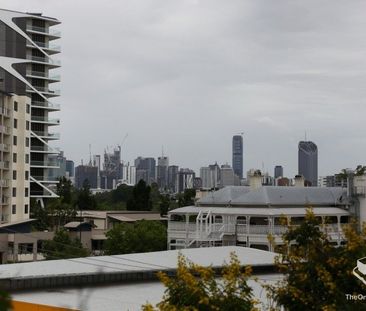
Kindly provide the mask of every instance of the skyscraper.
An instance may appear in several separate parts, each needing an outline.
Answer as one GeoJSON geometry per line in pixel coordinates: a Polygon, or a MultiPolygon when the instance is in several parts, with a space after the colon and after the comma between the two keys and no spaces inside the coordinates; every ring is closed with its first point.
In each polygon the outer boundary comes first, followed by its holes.
{"type": "Polygon", "coordinates": [[[52,103],[51,98],[59,95],[59,91],[49,86],[54,83],[60,81],[59,76],[52,74],[52,70],[60,66],[60,62],[54,59],[53,55],[60,52],[60,47],[53,45],[52,41],[60,38],[60,33],[52,29],[52,26],[59,24],[59,20],[36,13],[24,13],[6,10],[0,10],[0,117],[1,144],[0,159],[1,178],[0,194],[2,202],[1,213],[1,221],[10,222],[29,218],[29,196],[39,199],[42,205],[44,198],[57,197],[49,185],[58,182],[50,177],[49,170],[53,168],[58,168],[57,161],[50,159],[50,155],[59,153],[48,143],[52,140],[58,139],[59,135],[48,131],[54,126],[59,125],[59,120],[49,117],[50,112],[59,111],[59,105],[52,103]]]}
{"type": "Polygon", "coordinates": [[[235,174],[241,179],[243,178],[243,137],[240,135],[234,135],[232,141],[232,166],[235,174]]]}
{"type": "Polygon", "coordinates": [[[274,172],[274,178],[276,179],[280,177],[283,177],[283,167],[279,165],[277,165],[276,167],[275,165],[274,172]]]}
{"type": "Polygon", "coordinates": [[[160,189],[164,189],[167,188],[168,184],[168,173],[169,161],[168,157],[162,155],[161,157],[158,157],[157,176],[157,182],[160,189]]]}
{"type": "Polygon", "coordinates": [[[310,182],[312,186],[316,187],[318,182],[318,150],[316,144],[310,141],[300,141],[298,147],[298,171],[299,175],[303,175],[306,182],[310,182]]]}

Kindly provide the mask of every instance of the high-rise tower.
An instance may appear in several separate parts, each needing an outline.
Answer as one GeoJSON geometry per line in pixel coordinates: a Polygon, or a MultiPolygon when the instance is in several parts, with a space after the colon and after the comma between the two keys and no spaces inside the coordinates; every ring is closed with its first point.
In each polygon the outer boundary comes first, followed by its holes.
{"type": "Polygon", "coordinates": [[[303,175],[306,181],[311,183],[311,186],[317,186],[318,180],[318,150],[316,144],[310,141],[300,141],[298,147],[298,171],[299,175],[303,175]]]}
{"type": "MultiPolygon", "coordinates": [[[[60,23],[57,19],[47,17],[37,13],[24,13],[6,10],[0,10],[0,83],[1,99],[0,108],[2,133],[0,142],[5,146],[0,153],[2,163],[7,163],[1,173],[1,181],[3,185],[7,184],[6,180],[11,179],[12,192],[20,200],[24,193],[25,202],[11,203],[12,214],[17,215],[20,210],[29,212],[28,204],[29,196],[39,199],[42,203],[44,198],[56,197],[50,186],[58,182],[50,177],[49,170],[53,168],[58,168],[57,163],[48,156],[59,152],[50,145],[51,141],[59,138],[58,134],[48,131],[54,126],[59,125],[59,119],[51,118],[50,113],[59,110],[59,105],[52,103],[52,98],[59,95],[59,91],[51,87],[52,84],[60,81],[60,77],[51,72],[60,66],[60,62],[54,59],[53,55],[60,52],[60,47],[51,43],[60,37],[60,33],[51,27],[60,23]],[[17,205],[25,204],[24,209],[17,205]],[[11,172],[10,177],[6,169],[11,172]]],[[[3,187],[1,190],[3,197],[8,191],[3,187]]]]}
{"type": "Polygon", "coordinates": [[[234,135],[232,141],[232,166],[235,174],[241,179],[243,178],[243,139],[242,135],[234,135]]]}

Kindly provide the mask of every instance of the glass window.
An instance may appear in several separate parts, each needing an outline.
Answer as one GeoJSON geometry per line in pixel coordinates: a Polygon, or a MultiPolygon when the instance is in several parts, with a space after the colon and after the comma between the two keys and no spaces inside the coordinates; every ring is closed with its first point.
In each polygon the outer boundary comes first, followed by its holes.
{"type": "Polygon", "coordinates": [[[15,170],[13,170],[13,180],[16,180],[17,178],[17,171],[15,170]]]}
{"type": "Polygon", "coordinates": [[[25,163],[29,163],[29,154],[26,154],[25,157],[25,163]]]}
{"type": "Polygon", "coordinates": [[[13,163],[16,163],[17,161],[17,153],[13,153],[13,163]]]}
{"type": "Polygon", "coordinates": [[[26,130],[29,130],[30,125],[29,127],[30,123],[29,121],[26,121],[26,130]]]}
{"type": "Polygon", "coordinates": [[[28,103],[26,106],[26,113],[30,113],[30,106],[28,103]]]}
{"type": "Polygon", "coordinates": [[[30,140],[27,136],[26,138],[26,147],[29,147],[29,142],[30,140]]]}
{"type": "Polygon", "coordinates": [[[17,120],[18,121],[17,119],[12,120],[14,121],[14,127],[16,130],[17,127],[17,122],[18,124],[17,120]]]}
{"type": "Polygon", "coordinates": [[[25,180],[28,180],[29,178],[29,171],[25,171],[25,180]]]}
{"type": "Polygon", "coordinates": [[[24,207],[24,213],[27,214],[29,213],[29,206],[27,203],[24,207]]]}
{"type": "Polygon", "coordinates": [[[17,144],[17,136],[13,136],[13,145],[16,146],[17,144]]]}
{"type": "Polygon", "coordinates": [[[14,101],[14,111],[18,111],[18,102],[14,101]]]}
{"type": "Polygon", "coordinates": [[[25,197],[28,197],[29,195],[29,188],[25,188],[25,197]]]}
{"type": "Polygon", "coordinates": [[[12,205],[12,214],[16,214],[16,205],[14,205],[16,204],[12,205]]]}
{"type": "Polygon", "coordinates": [[[14,188],[16,187],[12,188],[12,197],[16,197],[16,188],[14,188]]]}

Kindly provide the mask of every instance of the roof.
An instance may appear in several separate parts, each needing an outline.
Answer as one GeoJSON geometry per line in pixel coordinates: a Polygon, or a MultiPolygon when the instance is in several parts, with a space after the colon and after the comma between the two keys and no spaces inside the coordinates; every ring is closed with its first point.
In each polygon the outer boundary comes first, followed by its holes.
{"type": "Polygon", "coordinates": [[[144,214],[140,213],[138,214],[109,214],[108,217],[115,220],[122,222],[134,222],[140,220],[167,220],[167,218],[162,217],[161,218],[160,213],[156,213],[152,214],[153,213],[148,213],[144,214]]]}
{"type": "MultiPolygon", "coordinates": [[[[239,207],[205,207],[188,206],[180,208],[169,211],[169,214],[197,214],[201,211],[210,211],[214,214],[227,215],[237,215],[260,216],[280,216],[284,215],[291,216],[302,216],[306,215],[307,208],[300,208],[296,207],[282,208],[256,207],[249,207],[245,208],[239,207]]],[[[314,214],[320,216],[347,216],[351,214],[348,211],[340,208],[334,207],[319,207],[313,209],[314,214]]]]}
{"type": "Polygon", "coordinates": [[[87,222],[81,222],[73,221],[75,222],[70,222],[64,225],[65,228],[77,228],[81,225],[86,225],[91,226],[91,224],[87,222]]]}
{"type": "Polygon", "coordinates": [[[122,215],[126,217],[138,217],[136,216],[129,216],[132,215],[144,215],[147,217],[146,215],[161,215],[157,212],[147,211],[137,211],[117,210],[116,211],[112,210],[103,211],[97,210],[85,210],[81,211],[77,211],[77,217],[89,218],[93,218],[106,219],[107,217],[114,216],[122,215]]]}
{"type": "Polygon", "coordinates": [[[195,249],[172,250],[156,252],[128,254],[124,255],[104,256],[80,258],[42,261],[34,262],[0,265],[0,280],[7,279],[21,279],[33,277],[50,277],[60,275],[64,276],[69,275],[73,276],[94,273],[106,273],[126,271],[153,271],[165,269],[175,269],[177,266],[177,259],[180,252],[190,260],[197,264],[204,266],[208,266],[219,267],[230,260],[230,253],[235,252],[243,265],[250,265],[254,266],[267,265],[272,265],[277,254],[276,253],[250,248],[234,246],[228,246],[226,247],[194,248],[195,249]]]}
{"type": "Polygon", "coordinates": [[[232,205],[249,206],[257,205],[268,206],[284,206],[288,205],[303,206],[328,206],[347,205],[347,194],[345,189],[338,187],[329,188],[331,187],[297,187],[263,186],[253,190],[249,187],[241,186],[243,187],[226,187],[210,195],[210,194],[198,201],[198,205],[232,205]]]}

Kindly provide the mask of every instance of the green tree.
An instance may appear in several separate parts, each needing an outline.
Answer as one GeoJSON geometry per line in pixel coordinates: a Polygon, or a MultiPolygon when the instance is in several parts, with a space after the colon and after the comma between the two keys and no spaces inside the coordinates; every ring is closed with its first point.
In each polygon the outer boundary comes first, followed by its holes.
{"type": "Polygon", "coordinates": [[[13,309],[11,305],[12,305],[11,301],[11,297],[9,293],[3,290],[0,290],[0,311],[9,311],[13,309]]]}
{"type": "Polygon", "coordinates": [[[59,179],[59,183],[57,185],[56,192],[59,196],[62,202],[62,203],[71,204],[72,202],[74,189],[70,180],[64,177],[62,177],[59,179]]]}
{"type": "Polygon", "coordinates": [[[181,311],[185,310],[210,311],[243,311],[256,310],[251,287],[246,283],[251,274],[251,267],[242,267],[236,255],[232,253],[230,262],[223,269],[219,279],[218,280],[213,269],[200,266],[188,261],[183,255],[178,256],[178,266],[176,275],[171,277],[164,273],[159,273],[158,276],[166,288],[164,298],[155,308],[150,304],[143,306],[143,311],[152,311],[156,310],[165,311],[181,311]]]}
{"type": "Polygon", "coordinates": [[[144,180],[140,180],[137,185],[135,185],[132,192],[132,196],[127,202],[127,210],[145,211],[149,211],[152,210],[152,202],[150,197],[151,187],[147,185],[145,181],[144,180]]]}
{"type": "Polygon", "coordinates": [[[90,184],[88,180],[84,180],[83,184],[81,189],[78,190],[77,195],[77,199],[76,204],[78,208],[78,209],[85,210],[91,209],[92,210],[96,209],[96,203],[95,198],[92,194],[90,190],[90,184]]]}
{"type": "Polygon", "coordinates": [[[185,189],[184,192],[179,194],[178,197],[178,206],[181,207],[185,206],[194,205],[195,201],[196,191],[195,189],[185,189]]]}
{"type": "Polygon", "coordinates": [[[37,200],[31,197],[30,202],[30,216],[32,219],[36,219],[32,226],[37,231],[43,231],[49,229],[50,219],[50,218],[46,209],[41,206],[39,202],[37,202],[37,200]]]}
{"type": "Polygon", "coordinates": [[[359,234],[353,225],[346,225],[343,229],[347,242],[344,246],[334,246],[329,239],[328,235],[323,230],[318,218],[314,215],[312,211],[308,210],[305,220],[300,226],[289,227],[288,232],[284,234],[283,239],[285,243],[283,255],[276,260],[280,270],[285,276],[284,280],[273,286],[268,287],[271,298],[286,310],[307,310],[311,311],[336,310],[366,310],[366,305],[359,301],[350,301],[346,299],[346,294],[355,294],[364,293],[365,288],[361,282],[352,275],[352,271],[358,259],[366,255],[365,231],[359,234]]]}
{"type": "Polygon", "coordinates": [[[160,215],[163,216],[167,215],[167,214],[169,210],[171,201],[169,195],[162,195],[160,196],[160,200],[159,207],[160,215]]]}
{"type": "Polygon", "coordinates": [[[124,223],[115,225],[113,228],[106,233],[107,239],[105,242],[105,251],[107,255],[147,252],[166,250],[167,246],[167,239],[166,226],[158,222],[154,221],[140,220],[142,221],[137,221],[133,224],[128,224],[124,223]]]}
{"type": "Polygon", "coordinates": [[[51,215],[52,217],[53,221],[49,223],[52,228],[54,227],[58,228],[73,220],[75,217],[77,213],[75,205],[73,205],[69,203],[64,202],[61,197],[49,201],[48,205],[47,203],[47,209],[46,209],[50,217],[51,215]]]}
{"type": "Polygon", "coordinates": [[[89,251],[83,247],[79,239],[76,238],[74,239],[71,238],[66,230],[62,229],[56,232],[54,237],[52,240],[44,241],[43,246],[41,251],[47,260],[62,259],[72,258],[85,257],[89,255],[89,251]]]}

